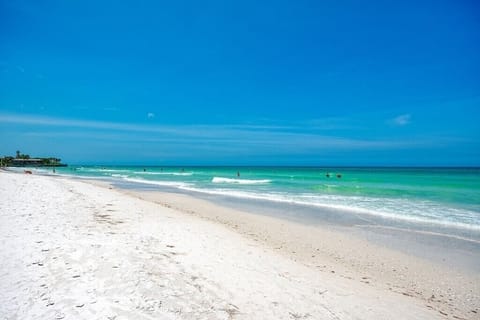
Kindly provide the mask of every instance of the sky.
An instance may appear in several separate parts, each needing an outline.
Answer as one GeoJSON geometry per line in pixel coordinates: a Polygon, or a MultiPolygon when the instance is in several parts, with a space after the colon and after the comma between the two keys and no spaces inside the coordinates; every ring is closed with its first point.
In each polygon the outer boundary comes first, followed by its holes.
{"type": "Polygon", "coordinates": [[[0,0],[0,155],[14,155],[17,150],[35,156],[56,156],[71,164],[205,165],[480,166],[480,4],[475,1],[170,1],[52,1],[0,0]]]}

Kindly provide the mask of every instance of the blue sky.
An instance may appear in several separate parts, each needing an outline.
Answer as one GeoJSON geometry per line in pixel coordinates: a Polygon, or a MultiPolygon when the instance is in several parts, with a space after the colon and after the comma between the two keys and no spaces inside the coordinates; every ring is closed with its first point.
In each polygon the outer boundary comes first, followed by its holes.
{"type": "Polygon", "coordinates": [[[126,164],[367,165],[480,165],[480,6],[474,1],[329,1],[208,1],[204,2],[174,1],[5,1],[0,4],[0,155],[13,155],[17,149],[32,155],[55,155],[70,163],[126,164]]]}

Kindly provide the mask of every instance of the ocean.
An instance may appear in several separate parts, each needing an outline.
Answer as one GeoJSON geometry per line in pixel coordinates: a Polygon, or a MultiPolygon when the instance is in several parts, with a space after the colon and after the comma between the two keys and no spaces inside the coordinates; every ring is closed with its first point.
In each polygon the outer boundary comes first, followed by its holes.
{"type": "Polygon", "coordinates": [[[349,214],[374,221],[376,218],[384,223],[399,223],[410,227],[415,226],[429,230],[456,230],[480,239],[480,168],[365,168],[279,167],[181,167],[121,166],[71,166],[56,169],[57,174],[81,177],[106,179],[120,186],[131,188],[147,188],[151,190],[184,192],[232,199],[238,201],[259,201],[264,204],[297,206],[308,209],[309,218],[326,211],[340,214],[349,214]]]}

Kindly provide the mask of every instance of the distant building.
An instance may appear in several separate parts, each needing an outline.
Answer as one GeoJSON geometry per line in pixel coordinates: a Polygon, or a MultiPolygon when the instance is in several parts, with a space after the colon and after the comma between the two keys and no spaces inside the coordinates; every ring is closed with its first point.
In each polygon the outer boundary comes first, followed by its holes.
{"type": "Polygon", "coordinates": [[[12,159],[10,165],[13,166],[41,166],[44,164],[44,160],[43,159],[33,158],[31,159],[12,159]]]}
{"type": "Polygon", "coordinates": [[[68,165],[61,163],[61,158],[49,157],[46,158],[42,157],[32,158],[27,154],[21,154],[19,150],[16,153],[16,157],[6,156],[0,159],[0,166],[26,167],[64,167],[68,165]]]}

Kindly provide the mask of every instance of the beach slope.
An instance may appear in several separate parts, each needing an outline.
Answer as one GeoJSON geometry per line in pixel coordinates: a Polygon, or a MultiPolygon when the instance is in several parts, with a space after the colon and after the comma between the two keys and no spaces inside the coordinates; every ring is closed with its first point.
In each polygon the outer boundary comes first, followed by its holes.
{"type": "Polygon", "coordinates": [[[0,313],[4,319],[432,319],[443,318],[442,314],[430,309],[419,299],[376,288],[363,283],[316,270],[277,253],[265,246],[218,224],[114,190],[64,178],[0,172],[0,313]]]}

